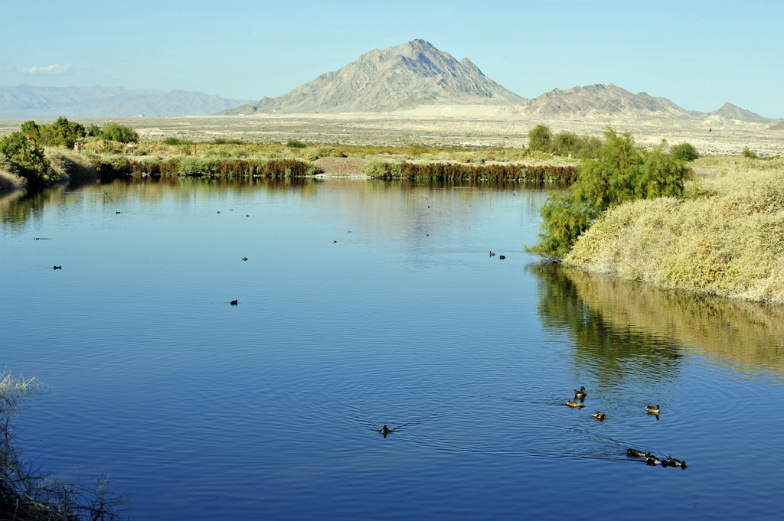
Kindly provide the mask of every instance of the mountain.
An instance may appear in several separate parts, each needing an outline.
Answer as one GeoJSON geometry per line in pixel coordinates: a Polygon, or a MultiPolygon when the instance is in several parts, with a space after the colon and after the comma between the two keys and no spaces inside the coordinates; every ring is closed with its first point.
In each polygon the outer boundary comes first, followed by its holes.
{"type": "Polygon", "coordinates": [[[727,102],[718,109],[706,115],[709,116],[719,116],[727,119],[755,123],[769,123],[771,120],[753,112],[738,107],[728,102],[727,102]]]}
{"type": "Polygon", "coordinates": [[[380,50],[376,49],[362,55],[355,61],[334,72],[329,72],[277,98],[263,98],[257,102],[224,112],[224,114],[287,113],[388,112],[413,108],[423,105],[450,104],[483,104],[512,105],[524,101],[521,97],[502,87],[483,74],[479,68],[466,58],[458,61],[447,53],[440,51],[428,42],[418,39],[401,45],[380,50]]]}
{"type": "Polygon", "coordinates": [[[167,92],[147,90],[132,90],[119,87],[46,87],[24,86],[0,86],[0,119],[22,119],[66,117],[70,118],[87,117],[130,117],[142,114],[151,116],[208,115],[247,102],[247,100],[232,100],[197,92],[178,90],[167,92]]]}
{"type": "Polygon", "coordinates": [[[516,107],[525,115],[531,117],[569,119],[595,119],[608,117],[627,118],[654,117],[661,118],[673,117],[693,119],[692,114],[665,98],[649,96],[646,92],[635,94],[613,84],[596,84],[591,86],[575,87],[564,90],[556,89],[524,102],[516,107]]]}

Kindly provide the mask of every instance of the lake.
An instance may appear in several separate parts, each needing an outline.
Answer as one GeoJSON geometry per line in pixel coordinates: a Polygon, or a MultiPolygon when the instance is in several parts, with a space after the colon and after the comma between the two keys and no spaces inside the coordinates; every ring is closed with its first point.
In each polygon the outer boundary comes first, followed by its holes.
{"type": "Polygon", "coordinates": [[[690,296],[565,270],[524,252],[535,241],[546,191],[513,187],[418,185],[340,178],[280,181],[138,180],[55,189],[31,198],[0,201],[0,363],[14,374],[41,379],[46,389],[25,401],[15,429],[16,443],[26,458],[61,477],[90,483],[100,474],[108,476],[112,493],[125,495],[129,516],[136,519],[660,519],[773,519],[781,516],[784,423],[778,401],[784,393],[784,312],[780,309],[690,296]],[[687,461],[687,468],[652,466],[625,453],[629,447],[687,461]],[[564,405],[581,385],[588,391],[582,409],[564,405]],[[647,414],[646,405],[660,405],[660,415],[647,414]],[[607,414],[603,422],[591,417],[597,410],[607,414]]]}

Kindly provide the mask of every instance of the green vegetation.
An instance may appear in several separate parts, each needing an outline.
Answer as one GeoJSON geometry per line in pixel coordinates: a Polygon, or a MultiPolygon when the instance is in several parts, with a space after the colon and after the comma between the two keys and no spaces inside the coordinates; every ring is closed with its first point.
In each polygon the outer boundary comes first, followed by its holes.
{"type": "MultiPolygon", "coordinates": [[[[38,133],[26,135],[23,131],[16,131],[0,140],[0,152],[7,160],[7,168],[11,174],[17,175],[25,180],[28,189],[35,190],[42,188],[58,177],[44,153],[44,149],[39,140],[38,133]]],[[[28,126],[26,130],[30,132],[32,128],[28,126]]]]}
{"type": "Polygon", "coordinates": [[[691,171],[682,161],[663,151],[664,143],[650,152],[634,144],[632,137],[628,134],[620,135],[609,129],[605,134],[605,141],[599,151],[596,159],[583,160],[578,169],[577,180],[568,191],[551,195],[541,210],[543,231],[540,235],[541,242],[529,250],[551,258],[561,258],[569,252],[581,234],[586,230],[607,210],[627,201],[668,196],[678,197],[683,195],[685,182],[691,171]]]}
{"type": "Polygon", "coordinates": [[[378,161],[368,163],[363,170],[366,174],[380,179],[429,180],[433,181],[496,182],[560,183],[565,184],[572,183],[576,179],[577,171],[574,166],[526,165],[514,163],[481,165],[469,165],[457,163],[437,162],[418,163],[406,162],[390,162],[378,161]]]}
{"type": "Polygon", "coordinates": [[[13,445],[12,425],[11,421],[18,412],[20,400],[27,394],[40,388],[40,383],[34,378],[26,379],[13,377],[4,371],[0,376],[0,518],[30,521],[72,521],[91,520],[98,521],[119,519],[118,507],[121,502],[105,493],[105,480],[100,480],[94,488],[72,483],[64,483],[42,474],[33,466],[21,460],[13,445]]]}
{"type": "Polygon", "coordinates": [[[298,140],[294,139],[289,139],[285,146],[291,148],[299,148],[301,149],[306,147],[307,145],[304,143],[298,140]]]}
{"type": "Polygon", "coordinates": [[[747,147],[745,147],[742,153],[743,157],[749,159],[758,159],[758,155],[755,151],[751,150],[747,147]]]}
{"type": "Polygon", "coordinates": [[[701,160],[702,175],[688,187],[693,198],[686,199],[671,197],[631,202],[610,210],[577,240],[572,251],[562,259],[564,264],[591,271],[612,274],[623,278],[649,282],[660,287],[684,289],[694,292],[784,305],[784,159],[723,158],[701,160]]]}
{"type": "Polygon", "coordinates": [[[602,144],[601,140],[596,137],[590,137],[580,136],[571,132],[562,132],[553,136],[549,127],[540,124],[529,132],[529,151],[534,152],[540,152],[553,154],[565,157],[588,158],[595,157],[599,150],[602,144]]]}
{"type": "Polygon", "coordinates": [[[699,155],[695,147],[688,143],[682,143],[673,147],[670,153],[675,158],[685,162],[690,162],[695,160],[699,158],[699,155]]]}

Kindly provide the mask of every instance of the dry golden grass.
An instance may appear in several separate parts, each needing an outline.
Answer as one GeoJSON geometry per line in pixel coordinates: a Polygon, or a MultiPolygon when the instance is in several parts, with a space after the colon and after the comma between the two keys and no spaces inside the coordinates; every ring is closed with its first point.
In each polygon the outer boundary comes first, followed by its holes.
{"type": "Polygon", "coordinates": [[[564,258],[564,264],[595,272],[614,274],[623,278],[650,282],[662,287],[686,289],[702,293],[784,305],[784,159],[756,160],[741,158],[705,159],[697,168],[699,175],[691,185],[692,199],[684,200],[669,198],[638,201],[622,205],[610,211],[580,237],[571,253],[564,258]]]}

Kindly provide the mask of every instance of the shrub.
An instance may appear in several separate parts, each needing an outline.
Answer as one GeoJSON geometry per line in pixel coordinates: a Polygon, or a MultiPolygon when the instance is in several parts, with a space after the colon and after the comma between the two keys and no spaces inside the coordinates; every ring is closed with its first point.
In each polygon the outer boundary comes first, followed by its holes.
{"type": "Polygon", "coordinates": [[[540,124],[529,132],[529,149],[533,151],[549,152],[552,151],[552,135],[549,127],[540,124]]]}
{"type": "Polygon", "coordinates": [[[30,139],[20,131],[16,131],[0,140],[0,153],[7,157],[17,174],[26,179],[28,188],[35,190],[42,188],[50,181],[54,180],[56,176],[37,139],[30,139]]]}
{"type": "Polygon", "coordinates": [[[548,198],[541,210],[543,231],[540,235],[540,242],[529,250],[551,258],[560,258],[570,251],[579,236],[606,210],[627,201],[638,199],[647,199],[662,196],[683,196],[684,184],[690,170],[679,159],[663,152],[664,143],[649,153],[635,145],[629,133],[620,136],[611,130],[605,132],[605,142],[599,151],[597,159],[584,160],[579,166],[577,180],[568,192],[555,194],[548,198]]]}
{"type": "Polygon", "coordinates": [[[758,156],[756,152],[751,150],[747,147],[743,149],[743,157],[751,159],[758,159],[758,156]]]}
{"type": "Polygon", "coordinates": [[[693,161],[699,158],[699,155],[695,147],[688,143],[682,143],[672,148],[671,155],[677,159],[688,162],[693,161]]]}
{"type": "Polygon", "coordinates": [[[294,139],[289,139],[285,145],[286,147],[293,148],[305,148],[306,144],[298,140],[294,139]]]}
{"type": "Polygon", "coordinates": [[[139,141],[138,133],[129,127],[117,124],[117,123],[112,122],[105,125],[103,131],[103,138],[123,143],[135,143],[139,141]]]}

